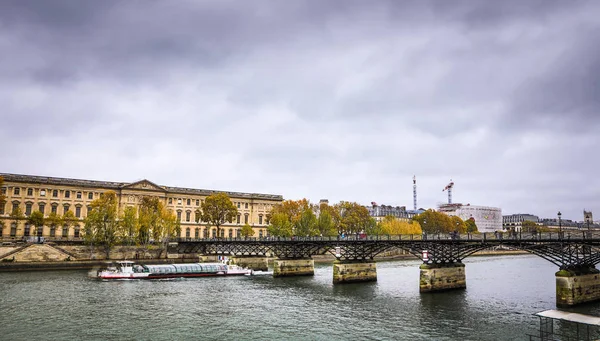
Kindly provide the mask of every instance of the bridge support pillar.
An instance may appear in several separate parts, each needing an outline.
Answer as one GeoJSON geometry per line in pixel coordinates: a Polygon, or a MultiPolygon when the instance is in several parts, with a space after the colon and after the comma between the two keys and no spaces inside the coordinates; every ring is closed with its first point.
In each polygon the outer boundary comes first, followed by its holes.
{"type": "Polygon", "coordinates": [[[234,264],[254,270],[261,271],[268,271],[268,258],[263,256],[251,257],[242,257],[236,256],[238,257],[233,257],[234,264]]]}
{"type": "Polygon", "coordinates": [[[462,289],[466,287],[465,265],[462,263],[451,263],[447,264],[422,264],[420,267],[420,293],[442,291],[456,289],[462,289]]]}
{"type": "Polygon", "coordinates": [[[600,300],[600,272],[595,268],[587,268],[585,269],[575,269],[560,270],[555,274],[556,280],[556,305],[559,307],[564,307],[576,305],[583,303],[600,300]]]}
{"type": "Polygon", "coordinates": [[[314,261],[311,257],[307,259],[276,259],[274,262],[273,276],[276,277],[305,276],[310,276],[314,275],[314,261]]]}
{"type": "Polygon", "coordinates": [[[372,260],[366,261],[342,261],[336,260],[333,265],[333,283],[335,284],[339,283],[362,282],[377,281],[376,263],[372,260]]]}

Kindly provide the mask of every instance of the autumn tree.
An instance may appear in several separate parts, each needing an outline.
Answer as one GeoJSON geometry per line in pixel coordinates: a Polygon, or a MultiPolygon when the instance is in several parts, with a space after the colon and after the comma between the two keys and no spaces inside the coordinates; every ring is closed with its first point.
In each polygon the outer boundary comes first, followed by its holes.
{"type": "Polygon", "coordinates": [[[227,221],[232,221],[234,217],[236,217],[238,212],[236,207],[230,199],[225,193],[216,193],[207,197],[201,205],[202,213],[202,220],[207,222],[211,225],[216,227],[217,236],[221,237],[220,226],[227,221]]]}
{"type": "Polygon", "coordinates": [[[347,234],[351,234],[365,232],[371,227],[372,228],[376,226],[375,221],[370,215],[366,207],[354,202],[341,202],[335,206],[340,216],[339,230],[347,234]]]}
{"type": "Polygon", "coordinates": [[[465,221],[466,228],[466,232],[469,233],[474,233],[478,232],[477,226],[474,218],[471,218],[465,221]]]}
{"type": "Polygon", "coordinates": [[[123,234],[121,237],[124,242],[128,245],[133,245],[136,239],[136,237],[139,231],[139,223],[137,215],[137,211],[135,207],[129,206],[124,209],[122,214],[119,220],[121,227],[121,231],[123,234]]]}
{"type": "Polygon", "coordinates": [[[118,203],[116,193],[113,191],[107,191],[100,198],[95,200],[90,204],[91,210],[85,220],[86,232],[91,232],[95,242],[103,248],[108,260],[110,257],[110,250],[118,241],[119,234],[118,209],[118,203]]]}
{"type": "Polygon", "coordinates": [[[310,206],[304,208],[300,215],[300,219],[296,222],[294,227],[295,233],[293,234],[300,236],[314,236],[318,235],[318,231],[317,224],[318,223],[317,218],[310,206]]]}
{"type": "Polygon", "coordinates": [[[334,222],[332,215],[329,210],[321,210],[317,219],[317,231],[320,236],[333,236],[337,235],[337,229],[334,222]]]}
{"type": "MultiPolygon", "coordinates": [[[[45,218],[45,224],[52,229],[56,229],[57,227],[62,225],[64,222],[63,216],[60,215],[55,212],[52,212],[47,215],[49,216],[45,218]]],[[[41,235],[41,230],[39,234],[38,233],[36,228],[36,235],[41,235]]],[[[69,212],[65,213],[68,215],[69,212]]]]}
{"type": "Polygon", "coordinates": [[[180,235],[181,231],[180,221],[177,218],[176,214],[172,210],[168,209],[163,209],[161,213],[161,219],[160,217],[158,228],[154,229],[153,233],[155,240],[161,241],[163,248],[165,252],[165,257],[167,257],[167,249],[169,241],[173,238],[180,235]]]}
{"type": "Polygon", "coordinates": [[[530,221],[526,220],[522,222],[522,226],[521,231],[524,232],[536,232],[539,230],[539,226],[534,221],[530,221]]]}
{"type": "Polygon", "coordinates": [[[138,219],[139,229],[137,235],[136,235],[138,243],[147,249],[153,237],[155,228],[159,225],[164,207],[161,201],[156,197],[141,197],[140,204],[138,210],[138,219]]]}
{"type": "Polygon", "coordinates": [[[247,237],[251,237],[254,235],[254,231],[250,225],[249,224],[245,224],[241,229],[240,234],[241,232],[241,236],[245,238],[247,237]]]}
{"type": "Polygon", "coordinates": [[[423,231],[424,232],[429,234],[442,233],[446,233],[454,231],[451,218],[446,214],[429,209],[422,213],[414,217],[413,220],[417,221],[420,225],[423,231]]]}
{"type": "Polygon", "coordinates": [[[271,236],[284,237],[291,237],[293,234],[292,222],[291,224],[289,217],[283,212],[272,213],[269,226],[266,228],[271,236]]]}
{"type": "Polygon", "coordinates": [[[6,203],[6,196],[3,191],[2,189],[3,189],[4,178],[1,175],[0,178],[0,207],[2,207],[3,208],[6,203]]]}
{"type": "Polygon", "coordinates": [[[452,216],[450,217],[453,230],[451,231],[456,231],[459,233],[466,233],[466,225],[464,221],[458,216],[452,216]]]}
{"type": "Polygon", "coordinates": [[[421,234],[422,232],[420,225],[417,221],[409,221],[401,220],[395,217],[391,216],[386,216],[380,223],[382,230],[383,234],[393,235],[412,234],[421,234]]]}
{"type": "Polygon", "coordinates": [[[40,240],[39,241],[40,238],[38,232],[37,234],[37,230],[39,227],[43,227],[45,219],[44,220],[44,215],[42,212],[38,211],[33,211],[27,219],[27,223],[34,227],[34,231],[36,231],[35,235],[39,236],[38,237],[38,243],[40,240]]]}
{"type": "Polygon", "coordinates": [[[18,228],[20,221],[25,219],[26,218],[19,206],[15,206],[9,215],[10,219],[16,228],[18,228]]]}
{"type": "Polygon", "coordinates": [[[62,221],[59,220],[56,224],[57,225],[62,225],[67,228],[67,237],[69,234],[69,230],[70,232],[71,227],[73,227],[79,222],[79,218],[77,218],[73,212],[69,210],[69,211],[65,212],[63,216],[62,217],[62,221]]]}

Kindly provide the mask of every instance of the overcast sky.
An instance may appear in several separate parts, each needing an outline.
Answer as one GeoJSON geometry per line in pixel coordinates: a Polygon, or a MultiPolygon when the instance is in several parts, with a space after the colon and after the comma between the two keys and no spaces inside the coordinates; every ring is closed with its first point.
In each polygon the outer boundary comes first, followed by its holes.
{"type": "Polygon", "coordinates": [[[527,213],[554,218],[560,209],[565,219],[582,220],[584,207],[600,217],[600,1],[396,1],[314,1],[207,1],[193,0],[161,1],[5,0],[0,2],[0,172],[128,182],[145,178],[160,185],[277,194],[289,199],[371,202],[412,207],[412,175],[417,175],[419,207],[429,208],[448,200],[443,188],[452,178],[454,202],[501,207],[504,214],[527,213]]]}

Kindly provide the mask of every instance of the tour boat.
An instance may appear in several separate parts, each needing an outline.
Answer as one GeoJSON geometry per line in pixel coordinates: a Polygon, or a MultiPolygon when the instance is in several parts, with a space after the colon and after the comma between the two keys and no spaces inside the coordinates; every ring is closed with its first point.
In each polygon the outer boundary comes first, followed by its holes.
{"type": "Polygon", "coordinates": [[[191,277],[222,276],[231,276],[248,274],[251,270],[234,265],[222,263],[198,263],[168,264],[152,265],[136,264],[132,261],[117,261],[115,265],[109,267],[103,270],[98,271],[97,276],[100,279],[113,279],[117,280],[134,279],[159,279],[168,278],[191,277]]]}
{"type": "Polygon", "coordinates": [[[258,276],[269,275],[273,275],[273,271],[271,271],[251,270],[247,272],[249,273],[244,274],[247,276],[258,276]]]}

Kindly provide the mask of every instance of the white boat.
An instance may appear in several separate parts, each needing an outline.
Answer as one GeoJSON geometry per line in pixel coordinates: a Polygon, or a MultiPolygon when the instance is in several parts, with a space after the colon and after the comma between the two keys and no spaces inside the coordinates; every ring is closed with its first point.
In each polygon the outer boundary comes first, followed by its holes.
{"type": "Polygon", "coordinates": [[[250,270],[249,272],[244,275],[249,276],[260,276],[269,275],[273,275],[273,271],[272,271],[250,270]]]}
{"type": "Polygon", "coordinates": [[[230,265],[222,263],[198,263],[168,264],[152,265],[136,264],[132,261],[117,261],[115,264],[97,272],[98,279],[114,279],[118,280],[131,279],[156,279],[167,278],[190,277],[227,276],[245,275],[251,272],[251,270],[234,265],[230,265]]]}

